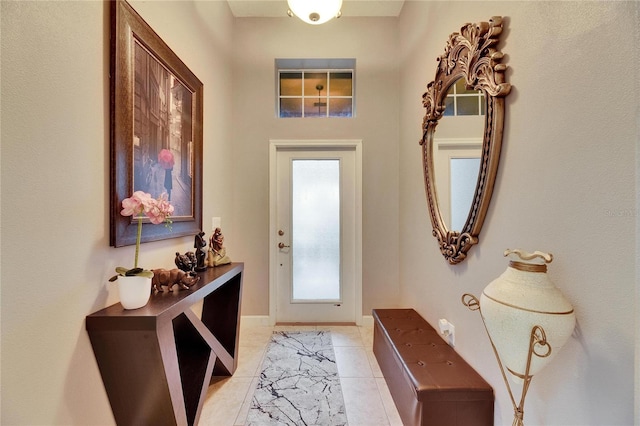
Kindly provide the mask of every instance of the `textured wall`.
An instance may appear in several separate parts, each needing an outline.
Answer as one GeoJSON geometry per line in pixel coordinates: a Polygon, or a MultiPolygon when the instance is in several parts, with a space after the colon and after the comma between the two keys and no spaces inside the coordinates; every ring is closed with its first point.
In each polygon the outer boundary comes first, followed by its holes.
{"type": "Polygon", "coordinates": [[[636,246],[635,152],[638,135],[638,2],[406,2],[400,18],[401,76],[400,231],[402,299],[436,325],[438,318],[448,318],[456,327],[456,349],[492,384],[496,392],[496,425],[511,424],[512,408],[479,315],[466,309],[459,300],[466,291],[479,296],[484,287],[505,270],[508,261],[501,256],[505,248],[551,251],[556,256],[549,269],[550,276],[576,308],[578,328],[561,353],[533,381],[525,409],[525,424],[552,425],[633,425],[634,387],[634,310],[636,246]],[[504,41],[499,45],[511,70],[506,73],[514,89],[507,99],[504,145],[494,195],[478,245],[471,249],[469,258],[461,265],[449,266],[439,252],[431,231],[423,184],[418,140],[423,111],[419,102],[427,83],[434,78],[437,58],[442,53],[448,36],[467,22],[486,21],[494,15],[505,15],[504,41]]]}
{"type": "MultiPolygon", "coordinates": [[[[133,263],[133,247],[109,248],[108,188],[109,176],[108,2],[47,2],[1,1],[2,34],[2,272],[2,425],[70,425],[113,424],[113,418],[85,329],[84,318],[88,314],[118,301],[117,288],[106,282],[117,266],[133,263]]],[[[204,213],[206,226],[212,216],[231,217],[230,166],[231,149],[229,116],[230,80],[229,45],[233,20],[225,2],[132,2],[154,29],[203,82],[205,90],[204,161],[204,213]]],[[[146,267],[172,267],[175,251],[185,251],[193,247],[193,237],[143,244],[139,262],[146,267]]]]}

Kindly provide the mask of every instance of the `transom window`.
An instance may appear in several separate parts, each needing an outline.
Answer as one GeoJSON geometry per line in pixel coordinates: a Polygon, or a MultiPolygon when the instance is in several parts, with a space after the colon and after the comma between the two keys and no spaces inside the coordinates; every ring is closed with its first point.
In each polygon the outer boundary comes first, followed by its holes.
{"type": "Polygon", "coordinates": [[[281,118],[298,117],[302,118],[313,117],[355,117],[355,76],[356,62],[354,58],[297,58],[293,59],[277,58],[275,62],[276,92],[276,115],[281,118]]]}
{"type": "Polygon", "coordinates": [[[473,116],[484,115],[485,106],[483,93],[481,91],[470,89],[466,89],[466,85],[463,77],[455,82],[455,84],[450,87],[445,100],[445,107],[444,116],[456,116],[469,115],[473,116]]]}
{"type": "Polygon", "coordinates": [[[353,117],[353,69],[278,69],[278,116],[282,118],[295,117],[353,117]]]}

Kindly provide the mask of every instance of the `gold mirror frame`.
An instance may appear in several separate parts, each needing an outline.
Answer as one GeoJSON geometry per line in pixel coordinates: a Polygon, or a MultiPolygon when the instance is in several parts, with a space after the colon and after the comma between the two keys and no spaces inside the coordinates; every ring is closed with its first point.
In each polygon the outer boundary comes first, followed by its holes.
{"type": "Polygon", "coordinates": [[[423,135],[421,140],[425,188],[433,230],[432,234],[437,239],[441,253],[450,264],[458,264],[465,259],[470,248],[476,244],[490,203],[499,162],[503,134],[504,116],[504,97],[510,93],[511,85],[505,81],[506,65],[502,64],[503,54],[495,47],[502,32],[502,17],[494,16],[490,21],[464,25],[459,32],[451,34],[445,48],[444,54],[437,59],[439,63],[434,81],[429,83],[423,97],[423,106],[427,109],[422,123],[423,135]],[[465,78],[467,87],[482,91],[486,102],[484,130],[480,165],[477,182],[472,204],[465,224],[462,230],[449,230],[442,217],[436,192],[433,149],[435,129],[445,110],[444,102],[449,88],[459,78],[465,78]]]}

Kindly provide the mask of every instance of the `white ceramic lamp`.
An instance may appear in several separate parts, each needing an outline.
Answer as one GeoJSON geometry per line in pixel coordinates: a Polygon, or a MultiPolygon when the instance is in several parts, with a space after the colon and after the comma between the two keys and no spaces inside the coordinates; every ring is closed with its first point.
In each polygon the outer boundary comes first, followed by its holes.
{"type": "Polygon", "coordinates": [[[463,295],[463,303],[473,310],[479,310],[488,333],[514,406],[515,416],[513,425],[523,425],[524,400],[532,377],[544,367],[559,351],[571,335],[575,327],[575,314],[572,306],[547,276],[547,265],[553,258],[551,254],[539,252],[529,253],[518,250],[506,250],[504,256],[517,255],[519,259],[511,261],[505,272],[493,281],[484,289],[479,301],[470,294],[463,295]],[[516,405],[507,377],[506,370],[514,381],[524,383],[520,404],[516,405]]]}

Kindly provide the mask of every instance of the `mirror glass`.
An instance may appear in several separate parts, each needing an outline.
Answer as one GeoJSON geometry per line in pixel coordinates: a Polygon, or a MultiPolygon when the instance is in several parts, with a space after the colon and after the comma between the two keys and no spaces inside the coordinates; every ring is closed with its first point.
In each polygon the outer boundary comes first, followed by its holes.
{"type": "Polygon", "coordinates": [[[462,230],[467,219],[472,203],[479,171],[484,126],[485,98],[481,91],[466,88],[464,77],[460,78],[450,86],[444,103],[445,109],[437,127],[434,137],[433,151],[435,175],[435,190],[443,221],[447,229],[458,231],[462,230]]]}
{"type": "Polygon", "coordinates": [[[478,237],[490,202],[499,162],[504,122],[504,98],[511,91],[511,85],[505,81],[506,65],[502,64],[503,54],[496,48],[502,29],[502,17],[494,16],[490,21],[464,25],[460,31],[451,34],[442,55],[438,58],[435,79],[427,85],[427,89],[422,98],[426,111],[422,125],[422,155],[425,189],[433,231],[441,253],[450,264],[457,264],[463,261],[471,247],[478,243],[478,237]]]}

